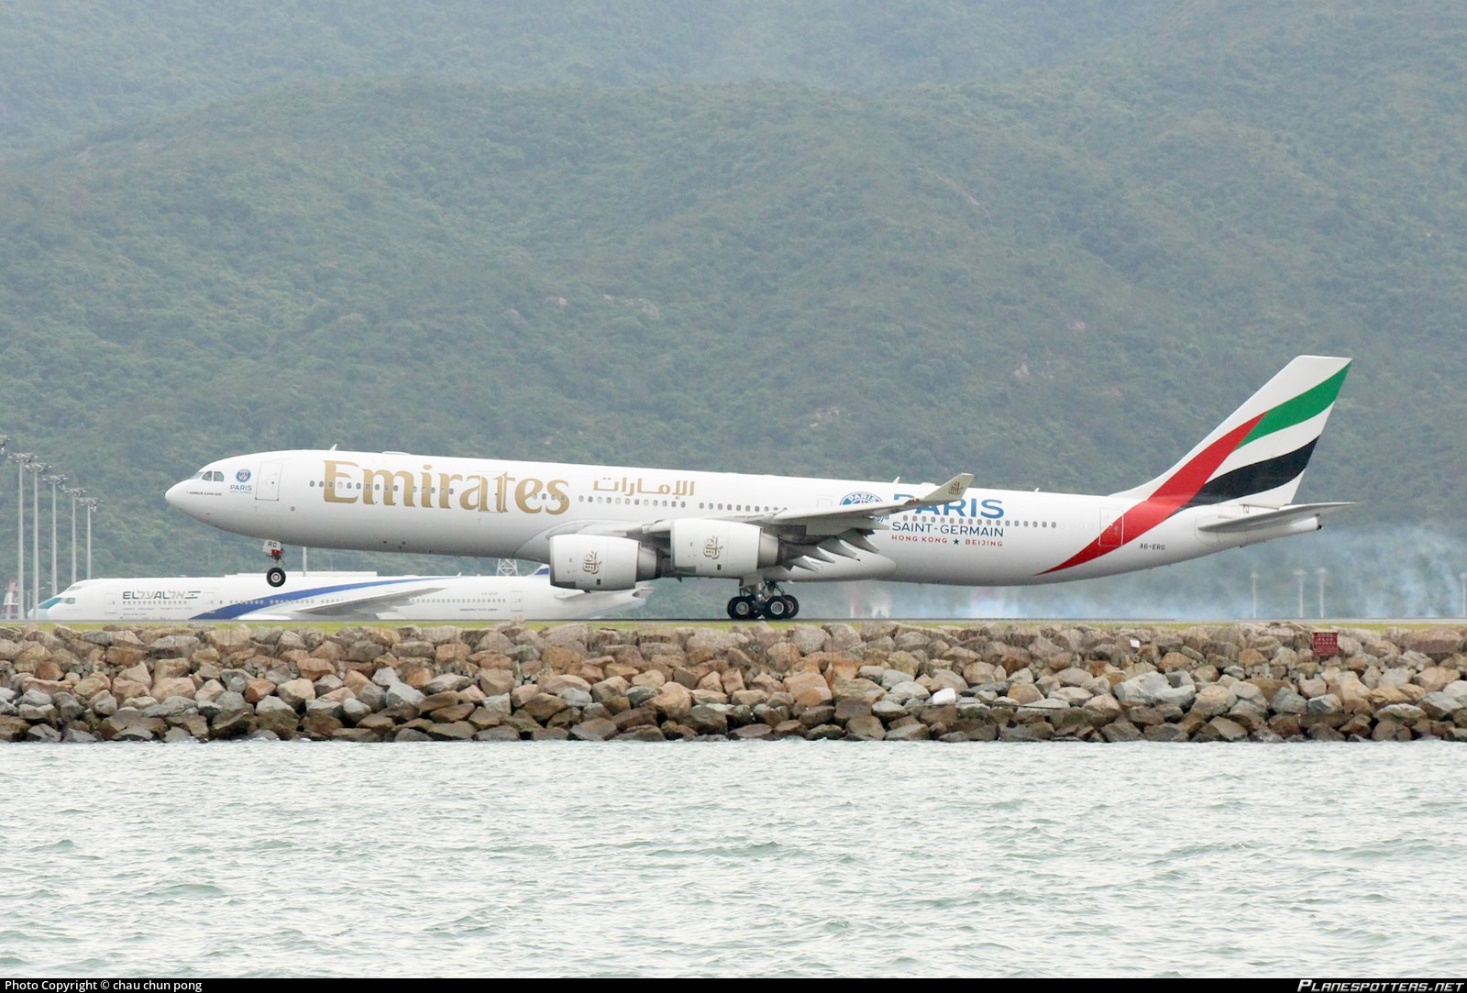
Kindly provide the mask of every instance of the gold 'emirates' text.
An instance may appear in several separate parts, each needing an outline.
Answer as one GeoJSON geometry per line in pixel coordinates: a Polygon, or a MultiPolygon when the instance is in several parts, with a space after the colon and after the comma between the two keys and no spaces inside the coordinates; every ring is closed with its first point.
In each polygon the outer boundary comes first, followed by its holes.
{"type": "Polygon", "coordinates": [[[418,507],[504,513],[513,507],[526,514],[564,514],[569,508],[570,502],[564,490],[569,481],[562,479],[543,481],[532,477],[517,478],[504,473],[494,476],[453,474],[434,470],[431,464],[425,464],[420,471],[363,468],[353,461],[325,460],[324,500],[331,503],[418,507]]]}

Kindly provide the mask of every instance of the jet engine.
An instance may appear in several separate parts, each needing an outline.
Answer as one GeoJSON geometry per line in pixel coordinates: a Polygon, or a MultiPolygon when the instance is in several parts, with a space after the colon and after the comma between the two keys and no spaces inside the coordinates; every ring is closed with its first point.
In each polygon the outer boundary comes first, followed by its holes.
{"type": "Polygon", "coordinates": [[[703,519],[679,519],[672,522],[671,539],[673,565],[677,572],[696,576],[740,579],[753,576],[758,569],[777,565],[779,552],[779,540],[754,525],[730,521],[703,519]]]}
{"type": "Polygon", "coordinates": [[[657,556],[655,551],[632,539],[602,535],[568,534],[552,536],[549,540],[550,582],[554,587],[587,591],[633,589],[639,580],[656,578],[657,572],[657,556]]]}

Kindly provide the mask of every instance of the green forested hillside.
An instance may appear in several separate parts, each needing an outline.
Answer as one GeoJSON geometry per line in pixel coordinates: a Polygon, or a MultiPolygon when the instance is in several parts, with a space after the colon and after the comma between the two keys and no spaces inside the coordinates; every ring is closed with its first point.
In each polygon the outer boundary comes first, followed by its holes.
{"type": "Polygon", "coordinates": [[[101,5],[90,0],[50,0],[46,3],[7,5],[0,31],[7,72],[0,76],[0,152],[54,143],[113,123],[149,119],[294,82],[419,74],[512,88],[581,85],[616,87],[777,81],[864,92],[994,77],[1070,61],[1104,49],[1174,5],[1164,0],[1034,0],[1018,5],[991,0],[914,0],[898,5],[868,0],[746,0],[702,5],[663,0],[545,0],[532,4],[487,0],[423,0],[410,4],[333,0],[155,0],[101,5]]]}
{"type": "MultiPolygon", "coordinates": [[[[0,427],[108,501],[98,573],[210,572],[258,565],[254,541],[217,535],[169,513],[160,495],[171,482],[226,452],[315,445],[883,478],[941,478],[967,468],[987,485],[1109,491],[1158,473],[1295,353],[1342,353],[1357,361],[1301,495],[1362,502],[1328,534],[1296,540],[1339,571],[1373,533],[1423,523],[1436,536],[1461,536],[1463,313],[1467,311],[1467,104],[1460,87],[1466,14],[1428,3],[1316,3],[1136,5],[1108,20],[1098,4],[1051,4],[1081,18],[1052,25],[993,7],[932,4],[910,58],[888,55],[868,88],[806,64],[816,81],[691,84],[714,60],[682,72],[650,53],[666,85],[497,87],[471,71],[370,76],[365,64],[306,77],[289,45],[270,52],[283,81],[265,88],[242,62],[230,97],[166,117],[122,121],[78,100],[60,121],[115,121],[0,166],[0,364],[9,387],[0,427]],[[918,87],[920,40],[974,16],[1023,55],[1021,73],[993,64],[918,87]],[[1108,23],[1103,43],[1080,44],[1083,17],[1108,23]]],[[[490,51],[407,34],[400,49],[421,56],[490,51]]],[[[824,44],[850,71],[870,48],[837,37],[824,44]]],[[[664,32],[646,29],[648,54],[694,28],[674,16],[664,32]]],[[[0,477],[0,522],[13,519],[14,467],[0,477]]],[[[829,4],[850,11],[837,35],[876,15],[869,4],[829,4]]],[[[379,11],[353,21],[384,35],[394,15],[379,11]]],[[[1229,576],[1268,557],[1183,574],[1229,576]]],[[[790,12],[751,3],[765,28],[790,12]]]]}

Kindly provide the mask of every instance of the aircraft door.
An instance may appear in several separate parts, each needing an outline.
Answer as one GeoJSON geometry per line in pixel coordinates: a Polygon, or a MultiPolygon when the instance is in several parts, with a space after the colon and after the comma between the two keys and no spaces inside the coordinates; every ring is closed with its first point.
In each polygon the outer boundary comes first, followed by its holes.
{"type": "Polygon", "coordinates": [[[283,464],[279,462],[266,462],[261,465],[258,484],[256,488],[256,501],[278,501],[283,464]]]}
{"type": "Polygon", "coordinates": [[[1099,544],[1101,549],[1112,549],[1117,548],[1124,544],[1124,516],[1116,516],[1115,510],[1101,509],[1099,544]]]}

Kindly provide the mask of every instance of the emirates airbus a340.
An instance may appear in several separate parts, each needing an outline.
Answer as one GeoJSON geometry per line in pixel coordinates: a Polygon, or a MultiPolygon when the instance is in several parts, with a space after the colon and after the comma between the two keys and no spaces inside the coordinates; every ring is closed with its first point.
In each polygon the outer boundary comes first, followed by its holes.
{"type": "Polygon", "coordinates": [[[273,451],[219,459],[167,491],[167,503],[208,525],[261,539],[275,562],[266,575],[271,586],[284,584],[283,545],[524,559],[548,564],[553,586],[588,591],[627,590],[656,577],[709,577],[733,579],[740,589],[726,607],[732,619],[793,618],[799,603],[779,587],[782,582],[876,580],[959,585],[1006,586],[1079,580],[1154,567],[1320,528],[1322,515],[1349,504],[1292,502],[1349,368],[1346,357],[1297,356],[1170,469],[1138,487],[1106,496],[974,488],[972,474],[962,473],[939,485],[830,479],[330,450],[273,451]]]}

